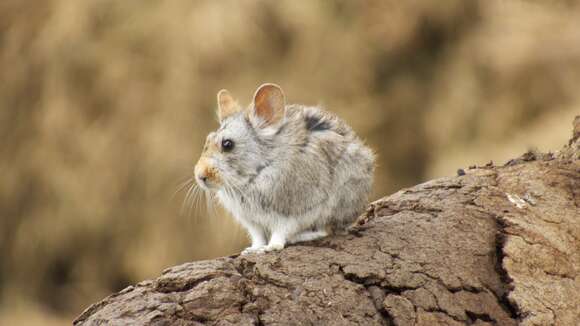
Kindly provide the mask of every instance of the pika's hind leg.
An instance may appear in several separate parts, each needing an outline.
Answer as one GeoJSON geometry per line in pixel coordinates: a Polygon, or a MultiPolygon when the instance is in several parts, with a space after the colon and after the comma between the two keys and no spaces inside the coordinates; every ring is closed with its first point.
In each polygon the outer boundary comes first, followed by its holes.
{"type": "Polygon", "coordinates": [[[339,233],[354,222],[358,216],[364,212],[368,202],[368,198],[372,185],[374,166],[374,155],[370,149],[360,143],[353,143],[348,146],[343,158],[336,167],[335,174],[337,177],[335,187],[334,185],[336,200],[329,221],[329,225],[335,233],[339,233]]]}
{"type": "Polygon", "coordinates": [[[317,230],[313,231],[309,230],[310,231],[305,231],[297,234],[290,238],[288,242],[291,244],[293,244],[301,242],[311,241],[328,236],[330,234],[325,230],[317,230]]]}
{"type": "Polygon", "coordinates": [[[370,191],[371,179],[367,177],[352,177],[339,188],[338,199],[332,213],[333,218],[330,221],[330,225],[334,233],[344,233],[346,228],[352,224],[356,220],[358,216],[364,212],[367,205],[368,198],[368,194],[370,191]]]}

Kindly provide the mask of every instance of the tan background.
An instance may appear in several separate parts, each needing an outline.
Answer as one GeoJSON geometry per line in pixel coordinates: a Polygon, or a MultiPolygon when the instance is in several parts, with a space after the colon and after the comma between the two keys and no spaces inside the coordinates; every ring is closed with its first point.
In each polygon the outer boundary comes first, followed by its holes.
{"type": "Polygon", "coordinates": [[[567,140],[573,115],[580,113],[580,8],[571,1],[557,1],[547,5],[539,1],[237,1],[2,0],[0,10],[0,325],[57,324],[67,322],[92,302],[131,283],[157,275],[166,267],[183,262],[235,253],[247,243],[244,233],[218,208],[209,212],[201,205],[188,215],[179,215],[183,192],[171,199],[179,183],[189,177],[207,132],[217,127],[214,117],[216,91],[226,87],[246,104],[261,82],[275,82],[283,86],[290,102],[323,105],[351,123],[377,152],[379,159],[373,199],[434,177],[454,174],[458,168],[493,160],[500,163],[529,149],[556,150],[567,140]]]}

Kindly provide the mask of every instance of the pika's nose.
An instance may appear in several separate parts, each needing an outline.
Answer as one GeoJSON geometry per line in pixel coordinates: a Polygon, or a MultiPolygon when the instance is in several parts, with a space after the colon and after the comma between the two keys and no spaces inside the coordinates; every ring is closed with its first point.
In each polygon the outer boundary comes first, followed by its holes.
{"type": "Polygon", "coordinates": [[[210,183],[214,183],[215,172],[212,167],[209,163],[207,159],[202,157],[194,169],[195,178],[199,185],[204,186],[209,186],[210,183]]]}
{"type": "Polygon", "coordinates": [[[208,179],[207,173],[200,169],[196,169],[195,174],[196,180],[197,178],[198,183],[206,184],[206,183],[208,179]]]}

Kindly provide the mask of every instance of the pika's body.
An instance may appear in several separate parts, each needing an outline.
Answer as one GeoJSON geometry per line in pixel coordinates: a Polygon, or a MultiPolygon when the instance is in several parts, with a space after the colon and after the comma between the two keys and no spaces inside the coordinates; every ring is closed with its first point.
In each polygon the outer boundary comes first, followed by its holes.
{"type": "Polygon", "coordinates": [[[196,180],[201,187],[215,191],[220,202],[249,233],[253,244],[243,253],[281,250],[288,243],[312,240],[343,229],[355,220],[366,206],[373,179],[374,155],[345,122],[321,108],[298,105],[286,105],[282,91],[277,85],[265,84],[257,90],[252,104],[246,109],[241,108],[225,90],[218,93],[218,114],[220,121],[220,128],[208,136],[203,154],[195,169],[196,180]]]}

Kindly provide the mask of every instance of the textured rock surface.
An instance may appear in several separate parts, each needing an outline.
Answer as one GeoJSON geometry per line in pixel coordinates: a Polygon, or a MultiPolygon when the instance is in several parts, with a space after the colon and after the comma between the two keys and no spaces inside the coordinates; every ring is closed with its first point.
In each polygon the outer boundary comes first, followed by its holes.
{"type": "Polygon", "coordinates": [[[368,210],[347,235],[291,246],[279,253],[224,258],[185,264],[167,269],[159,278],[129,287],[90,307],[77,318],[75,325],[141,325],[285,325],[289,324],[342,325],[516,325],[577,325],[580,318],[580,120],[576,118],[573,138],[562,151],[554,155],[529,153],[500,167],[491,165],[467,170],[465,175],[435,180],[399,192],[371,204],[368,210]]]}

